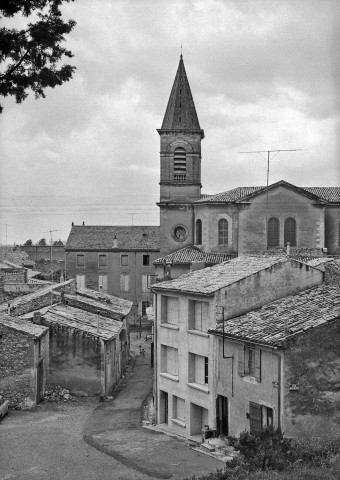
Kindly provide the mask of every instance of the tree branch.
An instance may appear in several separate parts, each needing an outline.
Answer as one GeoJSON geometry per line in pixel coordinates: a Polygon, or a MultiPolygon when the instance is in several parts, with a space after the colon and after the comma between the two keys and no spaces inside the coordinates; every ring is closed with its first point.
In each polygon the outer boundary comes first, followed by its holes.
{"type": "Polygon", "coordinates": [[[16,65],[15,65],[3,75],[0,76],[0,79],[4,79],[9,77],[22,63],[26,57],[30,49],[30,47],[28,47],[26,51],[19,61],[18,61],[16,65]]]}

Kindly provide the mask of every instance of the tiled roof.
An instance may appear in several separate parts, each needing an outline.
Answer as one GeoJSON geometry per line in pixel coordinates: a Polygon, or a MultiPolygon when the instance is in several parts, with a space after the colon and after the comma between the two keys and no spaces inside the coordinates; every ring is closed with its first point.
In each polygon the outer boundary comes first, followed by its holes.
{"type": "Polygon", "coordinates": [[[203,132],[200,127],[194,103],[184,65],[183,59],[181,54],[178,68],[170,95],[168,103],[162,125],[161,130],[175,130],[183,132],[187,131],[204,133],[203,132]]]}
{"type": "MultiPolygon", "coordinates": [[[[10,301],[11,307],[19,307],[28,303],[40,297],[45,295],[50,292],[52,293],[55,290],[60,290],[64,286],[68,285],[74,281],[73,279],[66,281],[62,283],[54,283],[44,287],[40,288],[40,289],[29,294],[18,297],[10,301]]],[[[7,310],[7,303],[2,303],[0,306],[0,311],[7,310]]]]}
{"type": "Polygon", "coordinates": [[[111,250],[115,248],[118,250],[158,250],[160,245],[160,226],[85,226],[72,226],[66,245],[65,250],[111,250]],[[117,241],[117,247],[114,247],[115,243],[115,238],[117,241]]]}
{"type": "Polygon", "coordinates": [[[43,315],[43,318],[50,322],[70,327],[80,331],[85,332],[93,336],[102,338],[106,340],[112,339],[119,334],[122,328],[123,324],[122,322],[111,319],[76,308],[58,305],[50,307],[43,315]],[[98,320],[99,322],[99,329],[98,326],[98,320]]]}
{"type": "Polygon", "coordinates": [[[67,298],[73,297],[86,303],[87,302],[94,306],[98,305],[102,308],[105,307],[112,312],[116,313],[120,317],[125,317],[130,311],[134,302],[121,298],[104,293],[95,291],[91,289],[83,289],[77,289],[77,295],[73,296],[66,294],[67,298]]]}
{"type": "Polygon", "coordinates": [[[207,264],[215,264],[223,262],[229,259],[234,256],[229,254],[212,252],[206,252],[200,248],[196,246],[187,246],[177,251],[163,257],[157,259],[153,262],[155,265],[167,263],[176,264],[190,264],[193,262],[203,262],[207,264]]]}
{"type": "Polygon", "coordinates": [[[10,328],[37,338],[41,337],[48,329],[47,327],[34,324],[22,319],[17,317],[13,317],[4,312],[0,312],[0,329],[2,324],[3,325],[10,328]]]}
{"type": "Polygon", "coordinates": [[[278,263],[286,261],[286,256],[281,256],[244,255],[216,265],[183,275],[173,280],[163,282],[152,285],[152,290],[176,291],[180,292],[193,293],[205,295],[213,295],[214,292],[233,283],[249,276],[255,273],[270,267],[278,263]]]}
{"type": "MultiPolygon", "coordinates": [[[[272,346],[280,346],[288,339],[307,330],[323,325],[340,317],[340,288],[330,286],[322,285],[268,304],[258,309],[237,317],[225,321],[225,327],[224,331],[226,336],[231,338],[272,346]],[[285,336],[285,322],[287,330],[285,336]]],[[[208,330],[211,333],[223,335],[223,324],[218,324],[213,328],[208,330]]]]}
{"type": "Polygon", "coordinates": [[[300,187],[303,189],[315,195],[319,196],[319,197],[332,203],[340,203],[340,187],[300,187]]]}
{"type": "Polygon", "coordinates": [[[233,202],[238,200],[248,195],[264,188],[265,187],[237,187],[237,188],[214,195],[207,196],[206,198],[202,198],[196,202],[198,203],[215,202],[233,202]]]}
{"type": "MultiPolygon", "coordinates": [[[[223,202],[234,202],[239,201],[247,196],[255,194],[266,187],[260,187],[256,186],[254,187],[238,187],[231,190],[220,193],[219,194],[206,196],[195,203],[223,202]]],[[[314,195],[325,201],[332,203],[340,203],[340,187],[296,187],[282,180],[268,186],[271,188],[277,185],[285,185],[289,186],[294,187],[300,190],[304,190],[310,194],[314,195]]]]}

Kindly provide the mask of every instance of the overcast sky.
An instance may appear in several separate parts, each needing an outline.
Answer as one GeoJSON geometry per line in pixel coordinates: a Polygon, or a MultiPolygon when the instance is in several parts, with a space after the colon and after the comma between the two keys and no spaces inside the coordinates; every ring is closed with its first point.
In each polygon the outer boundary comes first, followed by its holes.
{"type": "Polygon", "coordinates": [[[20,106],[12,99],[3,100],[4,112],[1,116],[1,243],[5,243],[5,224],[7,224],[8,243],[20,243],[31,237],[35,242],[53,230],[53,239],[66,239],[72,222],[91,224],[159,224],[159,211],[155,204],[159,195],[159,136],[155,129],[160,128],[177,68],[182,43],[184,62],[201,126],[205,132],[202,148],[202,173],[203,193],[218,193],[239,186],[265,185],[266,179],[266,161],[258,155],[244,155],[237,152],[274,149],[303,149],[296,152],[282,152],[271,161],[270,183],[283,179],[299,186],[339,186],[339,64],[340,60],[339,19],[340,3],[336,0],[249,1],[213,0],[107,0],[78,0],[63,7],[64,19],[73,18],[77,23],[66,44],[74,54],[72,62],[77,68],[74,79],[63,86],[47,90],[45,99],[35,100],[33,94],[20,106]]]}

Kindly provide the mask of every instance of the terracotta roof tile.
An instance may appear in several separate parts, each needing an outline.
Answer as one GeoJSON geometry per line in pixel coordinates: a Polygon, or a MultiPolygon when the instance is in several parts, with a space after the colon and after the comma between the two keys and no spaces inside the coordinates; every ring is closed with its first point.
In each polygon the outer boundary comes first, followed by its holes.
{"type": "Polygon", "coordinates": [[[41,337],[44,333],[48,331],[48,328],[44,326],[34,324],[23,319],[19,317],[13,317],[4,312],[0,312],[0,328],[2,325],[20,332],[27,334],[36,338],[41,337]]]}
{"type": "MultiPolygon", "coordinates": [[[[299,293],[271,303],[241,316],[229,319],[225,323],[225,327],[224,331],[226,336],[232,338],[272,346],[278,346],[283,345],[284,341],[312,328],[318,327],[336,319],[340,318],[340,290],[338,287],[322,285],[299,293]],[[285,323],[287,330],[285,335],[285,323]]],[[[208,330],[211,334],[223,335],[223,326],[221,323],[208,330]]]]}
{"type": "Polygon", "coordinates": [[[244,255],[216,265],[183,275],[173,280],[159,283],[152,286],[152,290],[176,291],[180,292],[195,293],[205,295],[213,295],[214,292],[233,283],[249,276],[257,272],[270,267],[278,263],[286,261],[286,256],[281,256],[244,255]]]}
{"type": "Polygon", "coordinates": [[[118,250],[158,250],[160,245],[160,226],[82,226],[72,226],[66,245],[65,250],[113,250],[114,248],[118,250]],[[117,239],[117,247],[114,247],[114,240],[117,239]]]}
{"type": "Polygon", "coordinates": [[[157,259],[153,262],[155,265],[167,263],[176,264],[190,264],[193,262],[203,262],[207,264],[215,264],[220,263],[235,257],[235,255],[213,252],[206,252],[202,249],[196,246],[191,245],[183,248],[163,257],[157,259]]]}

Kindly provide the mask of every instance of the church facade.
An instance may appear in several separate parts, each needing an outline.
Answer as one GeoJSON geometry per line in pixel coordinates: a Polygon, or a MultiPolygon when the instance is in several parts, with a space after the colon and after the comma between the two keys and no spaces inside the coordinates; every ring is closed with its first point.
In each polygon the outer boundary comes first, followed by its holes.
{"type": "Polygon", "coordinates": [[[324,254],[333,255],[340,255],[340,187],[299,187],[282,180],[266,187],[240,187],[214,195],[201,195],[201,142],[204,138],[204,132],[200,126],[183,60],[181,55],[179,64],[161,128],[158,132],[160,136],[160,200],[158,204],[160,208],[160,238],[161,254],[165,256],[185,247],[195,245],[201,247],[204,251],[238,255],[262,252],[289,248],[297,254],[306,253],[316,256],[324,254]]]}

